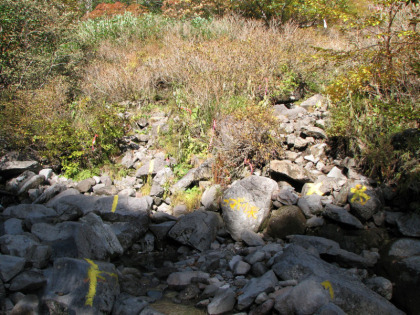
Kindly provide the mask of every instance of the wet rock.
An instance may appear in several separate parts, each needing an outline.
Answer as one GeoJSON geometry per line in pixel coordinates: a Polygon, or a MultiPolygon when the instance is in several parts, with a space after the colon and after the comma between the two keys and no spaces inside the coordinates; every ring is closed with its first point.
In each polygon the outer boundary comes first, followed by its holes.
{"type": "Polygon", "coordinates": [[[139,314],[147,305],[148,307],[148,302],[145,301],[138,297],[132,296],[128,294],[124,293],[122,293],[117,297],[112,310],[112,314],[119,315],[124,315],[139,314]]]}
{"type": "Polygon", "coordinates": [[[234,239],[238,241],[241,240],[241,234],[243,230],[250,230],[256,232],[259,230],[262,224],[269,214],[271,206],[271,195],[278,187],[277,183],[271,179],[253,175],[242,180],[238,181],[226,190],[222,198],[222,207],[223,217],[227,230],[234,239]]]}
{"type": "Polygon", "coordinates": [[[345,224],[349,226],[354,227],[359,229],[363,229],[363,225],[357,218],[352,215],[345,209],[331,204],[327,204],[323,213],[324,216],[337,222],[345,224]]]}
{"type": "Polygon", "coordinates": [[[117,273],[113,264],[86,259],[82,260],[69,258],[60,258],[55,260],[52,272],[49,277],[47,287],[43,299],[47,307],[50,314],[68,313],[81,314],[100,314],[104,313],[109,314],[112,310],[115,301],[120,292],[117,273]]]}
{"type": "Polygon", "coordinates": [[[419,215],[415,213],[408,213],[406,214],[401,216],[396,219],[396,222],[399,230],[404,236],[419,237],[420,237],[420,215],[419,215]]]}
{"type": "Polygon", "coordinates": [[[239,310],[243,310],[249,307],[253,303],[255,299],[260,293],[264,292],[269,293],[273,291],[276,284],[277,284],[278,280],[272,269],[262,276],[258,278],[252,278],[245,287],[241,290],[242,294],[238,297],[237,303],[237,307],[239,310]]]}
{"type": "Polygon", "coordinates": [[[76,186],[76,189],[81,193],[85,193],[91,190],[94,185],[96,185],[96,183],[95,179],[91,178],[89,178],[84,180],[83,180],[79,182],[76,186]]]}
{"type": "Polygon", "coordinates": [[[1,255],[0,264],[0,273],[1,279],[5,282],[9,282],[9,281],[23,270],[26,262],[25,258],[7,255],[1,255]]]}
{"type": "Polygon", "coordinates": [[[236,300],[235,296],[235,292],[230,288],[219,288],[216,294],[207,307],[207,312],[212,315],[215,314],[222,314],[233,310],[236,300]]]}
{"type": "Polygon", "coordinates": [[[334,303],[347,313],[384,314],[404,314],[384,298],[375,293],[366,287],[361,281],[354,277],[347,274],[341,269],[322,260],[301,247],[297,245],[292,244],[284,250],[282,255],[275,258],[276,263],[271,267],[278,277],[284,280],[289,280],[293,279],[300,282],[309,277],[322,285],[329,291],[333,303],[334,303]]]}
{"type": "Polygon", "coordinates": [[[295,206],[284,206],[276,210],[272,211],[271,217],[268,222],[267,233],[269,236],[277,238],[283,238],[288,235],[295,234],[301,234],[305,232],[306,225],[306,221],[305,217],[299,207],[295,206]]]}
{"type": "Polygon", "coordinates": [[[205,250],[210,248],[210,244],[215,240],[218,230],[221,225],[221,219],[219,215],[213,212],[207,211],[196,211],[182,217],[171,229],[168,234],[168,236],[185,245],[191,246],[201,251],[205,250]]]}
{"type": "Polygon", "coordinates": [[[312,181],[312,176],[307,170],[302,167],[287,160],[277,161],[279,160],[274,160],[270,162],[270,169],[273,174],[285,177],[286,179],[290,179],[298,182],[303,183],[312,181]]]}
{"type": "Polygon", "coordinates": [[[42,273],[36,271],[30,270],[29,271],[25,271],[13,278],[10,285],[9,290],[14,291],[27,291],[36,290],[43,287],[46,283],[47,280],[42,273]]]}

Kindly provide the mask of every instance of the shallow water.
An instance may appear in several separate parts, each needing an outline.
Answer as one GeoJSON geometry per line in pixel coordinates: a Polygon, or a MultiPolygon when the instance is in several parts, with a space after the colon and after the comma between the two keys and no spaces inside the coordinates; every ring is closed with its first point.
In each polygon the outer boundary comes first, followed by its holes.
{"type": "Polygon", "coordinates": [[[167,315],[205,315],[208,313],[202,309],[195,308],[193,304],[189,305],[181,304],[174,303],[171,299],[176,296],[177,292],[169,291],[170,292],[165,292],[164,297],[160,300],[156,301],[156,302],[149,305],[156,310],[167,315]]]}

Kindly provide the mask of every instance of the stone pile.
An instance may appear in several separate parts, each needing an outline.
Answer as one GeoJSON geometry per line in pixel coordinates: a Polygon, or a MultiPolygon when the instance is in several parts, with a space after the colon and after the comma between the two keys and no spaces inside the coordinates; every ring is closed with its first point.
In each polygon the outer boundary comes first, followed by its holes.
{"type": "Polygon", "coordinates": [[[68,314],[163,314],[164,310],[159,311],[159,301],[171,295],[172,303],[189,304],[210,314],[392,314],[417,313],[420,306],[417,295],[420,282],[420,216],[393,204],[393,192],[387,187],[377,187],[357,172],[353,159],[334,160],[328,156],[325,130],[327,112],[321,96],[317,96],[298,107],[278,105],[273,108],[287,134],[283,141],[288,147],[284,160],[273,160],[266,169],[254,171],[267,176],[251,175],[236,181],[224,189],[209,182],[213,161],[209,159],[191,170],[176,183],[172,183],[174,159],[150,148],[167,126],[168,117],[158,114],[147,121],[138,121],[139,134],[122,139],[126,150],[121,163],[134,174],[114,181],[108,176],[96,177],[77,182],[59,177],[49,169],[42,169],[35,161],[17,161],[5,156],[0,163],[0,176],[4,186],[0,192],[0,311],[9,314],[68,314]],[[166,196],[194,185],[205,187],[200,208],[190,213],[181,205],[173,205],[166,196]],[[141,196],[140,189],[148,180],[151,185],[150,195],[141,196]]]}

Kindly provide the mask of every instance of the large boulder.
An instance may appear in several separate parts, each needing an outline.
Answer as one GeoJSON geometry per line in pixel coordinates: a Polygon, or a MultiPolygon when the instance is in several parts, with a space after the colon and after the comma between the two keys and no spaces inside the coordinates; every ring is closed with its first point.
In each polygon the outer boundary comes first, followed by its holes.
{"type": "Polygon", "coordinates": [[[281,179],[290,180],[301,183],[311,182],[313,178],[309,171],[298,165],[291,162],[292,161],[284,160],[280,161],[278,160],[274,160],[270,162],[270,170],[273,175],[278,177],[281,179]]]}
{"type": "Polygon", "coordinates": [[[211,244],[215,239],[217,235],[217,232],[221,226],[221,219],[219,215],[214,212],[199,210],[181,217],[177,223],[170,229],[168,236],[182,244],[191,246],[201,251],[209,249],[211,244]]]}
{"type": "Polygon", "coordinates": [[[9,207],[4,210],[3,216],[7,217],[20,219],[24,220],[26,227],[30,229],[33,224],[38,223],[44,222],[44,223],[48,222],[52,222],[57,216],[57,212],[53,209],[43,206],[45,205],[33,204],[20,204],[18,205],[9,207]]]}
{"type": "Polygon", "coordinates": [[[367,187],[361,183],[356,182],[349,186],[348,197],[348,201],[350,204],[352,212],[362,219],[367,220],[371,218],[374,214],[378,212],[381,206],[381,202],[375,191],[367,187]]]}
{"type": "Polygon", "coordinates": [[[275,258],[275,263],[272,269],[279,278],[283,280],[294,280],[301,282],[309,277],[321,284],[330,292],[332,302],[338,306],[347,313],[352,314],[405,314],[386,299],[369,289],[357,278],[345,272],[344,270],[337,267],[324,261],[317,256],[297,245],[292,244],[285,249],[282,254],[275,258]]]}
{"type": "Polygon", "coordinates": [[[7,161],[5,162],[0,164],[0,176],[6,178],[11,178],[11,177],[19,175],[25,171],[28,171],[37,172],[41,170],[41,167],[39,163],[35,161],[7,161]]]}
{"type": "Polygon", "coordinates": [[[50,314],[110,314],[113,308],[114,302],[120,291],[117,272],[113,264],[85,259],[59,258],[54,261],[53,269],[49,277],[47,287],[43,299],[47,307],[50,314]]]}
{"type": "Polygon", "coordinates": [[[256,176],[250,176],[233,184],[230,188],[226,190],[222,198],[222,207],[223,217],[227,230],[236,241],[241,240],[241,232],[244,230],[250,230],[256,232],[261,228],[262,223],[266,220],[269,215],[271,204],[271,196],[274,191],[278,189],[277,183],[273,180],[268,178],[256,176]]]}

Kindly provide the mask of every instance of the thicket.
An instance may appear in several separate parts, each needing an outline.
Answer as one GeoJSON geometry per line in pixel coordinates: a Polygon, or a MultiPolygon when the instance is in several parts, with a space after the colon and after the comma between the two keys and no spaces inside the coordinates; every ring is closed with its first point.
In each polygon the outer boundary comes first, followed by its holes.
{"type": "Polygon", "coordinates": [[[114,6],[127,8],[135,4],[161,14],[110,14],[94,19],[78,19],[94,1],[20,1],[0,0],[1,6],[1,66],[0,149],[31,148],[47,159],[63,166],[68,175],[74,176],[83,169],[96,167],[118,154],[118,138],[129,130],[130,122],[126,120],[124,100],[137,105],[137,117],[155,110],[171,112],[170,132],[162,135],[158,145],[177,158],[179,174],[185,171],[194,156],[215,154],[218,167],[214,172],[215,181],[226,183],[245,169],[252,170],[263,167],[270,159],[281,157],[282,149],[277,137],[281,132],[270,114],[269,107],[277,101],[287,99],[299,89],[306,93],[321,92],[329,95],[332,121],[329,131],[331,136],[345,138],[350,151],[361,159],[367,171],[383,180],[405,181],[407,177],[418,178],[419,144],[415,142],[408,148],[393,149],[391,141],[392,135],[409,127],[419,128],[419,62],[418,54],[419,34],[415,27],[418,20],[418,6],[412,1],[381,0],[367,1],[280,0],[240,1],[203,0],[129,1],[114,6]],[[236,126],[240,121],[243,128],[232,128],[236,142],[228,144],[222,138],[222,125],[236,126]],[[92,141],[95,136],[96,144],[92,151],[92,141]]]}

